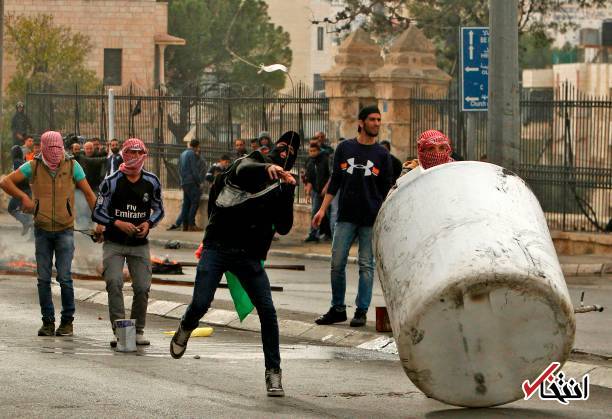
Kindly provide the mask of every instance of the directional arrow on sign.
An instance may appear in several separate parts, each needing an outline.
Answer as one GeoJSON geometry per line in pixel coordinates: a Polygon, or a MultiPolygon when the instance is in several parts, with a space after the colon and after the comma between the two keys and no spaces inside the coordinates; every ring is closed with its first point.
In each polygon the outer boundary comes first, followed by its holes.
{"type": "Polygon", "coordinates": [[[465,71],[468,72],[476,72],[480,70],[478,67],[465,67],[465,71]]]}
{"type": "Polygon", "coordinates": [[[477,97],[465,97],[465,100],[468,101],[477,101],[480,99],[477,97]]]}

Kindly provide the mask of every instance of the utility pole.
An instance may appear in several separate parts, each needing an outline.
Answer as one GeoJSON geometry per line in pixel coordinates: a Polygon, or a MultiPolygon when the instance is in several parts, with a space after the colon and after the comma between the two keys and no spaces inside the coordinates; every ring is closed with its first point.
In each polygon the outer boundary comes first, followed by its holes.
{"type": "Polygon", "coordinates": [[[4,36],[3,38],[4,20],[4,0],[0,0],[0,174],[4,174],[4,146],[3,148],[4,139],[2,136],[3,108],[3,50],[4,36]]]}
{"type": "Polygon", "coordinates": [[[493,163],[512,170],[517,170],[520,156],[519,148],[520,144],[519,85],[518,47],[518,0],[489,0],[490,46],[489,51],[489,98],[488,121],[488,160],[493,163]]]}

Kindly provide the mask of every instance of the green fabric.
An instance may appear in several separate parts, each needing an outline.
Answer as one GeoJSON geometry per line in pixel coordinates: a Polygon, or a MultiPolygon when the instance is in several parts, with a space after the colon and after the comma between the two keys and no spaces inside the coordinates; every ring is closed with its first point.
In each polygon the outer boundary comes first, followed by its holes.
{"type": "MultiPolygon", "coordinates": [[[[241,322],[253,311],[254,307],[247,293],[242,286],[239,279],[232,272],[225,272],[226,281],[237,313],[241,322]]],[[[265,261],[261,261],[262,269],[265,261]]]]}

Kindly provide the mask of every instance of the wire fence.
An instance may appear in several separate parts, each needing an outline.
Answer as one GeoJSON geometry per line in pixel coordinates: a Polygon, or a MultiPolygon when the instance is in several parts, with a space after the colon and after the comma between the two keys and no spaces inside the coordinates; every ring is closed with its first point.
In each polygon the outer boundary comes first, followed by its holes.
{"type": "MultiPolygon", "coordinates": [[[[146,168],[158,174],[165,188],[179,188],[178,157],[190,139],[200,140],[203,160],[209,168],[223,153],[232,153],[235,139],[245,139],[248,148],[250,140],[256,138],[261,131],[268,131],[274,139],[290,129],[301,134],[303,147],[293,170],[296,175],[300,174],[306,158],[307,139],[312,137],[316,131],[328,132],[329,122],[328,100],[314,93],[305,84],[297,84],[289,93],[283,94],[262,87],[259,91],[231,86],[218,86],[203,88],[192,96],[169,96],[160,89],[152,91],[141,91],[131,86],[114,92],[114,137],[122,140],[132,137],[141,138],[148,146],[150,153],[146,168]]],[[[26,98],[26,107],[36,135],[51,129],[88,138],[97,137],[103,142],[110,140],[108,130],[108,93],[82,94],[76,86],[73,93],[57,93],[47,86],[29,89],[26,98]]],[[[307,202],[302,188],[298,187],[298,202],[307,202]]]]}
{"type": "MultiPolygon", "coordinates": [[[[567,231],[603,231],[612,218],[612,99],[605,97],[594,97],[582,93],[569,84],[565,84],[556,89],[523,91],[520,100],[520,158],[519,175],[528,183],[539,200],[551,228],[567,231]]],[[[471,117],[472,127],[468,130],[468,118],[459,109],[457,98],[453,93],[442,97],[431,97],[415,89],[411,102],[411,138],[418,138],[419,132],[434,128],[446,133],[452,138],[454,147],[459,154],[465,156],[468,150],[468,131],[474,144],[471,159],[487,160],[487,112],[474,112],[471,117]]],[[[411,151],[416,156],[416,143],[412,143],[411,151]]]]}

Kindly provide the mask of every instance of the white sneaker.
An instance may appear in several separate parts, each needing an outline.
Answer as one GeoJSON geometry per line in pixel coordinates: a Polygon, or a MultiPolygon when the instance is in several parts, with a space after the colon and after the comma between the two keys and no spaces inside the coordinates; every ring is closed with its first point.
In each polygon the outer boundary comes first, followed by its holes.
{"type": "Polygon", "coordinates": [[[150,341],[148,339],[144,338],[144,332],[142,333],[137,333],[136,336],[136,344],[140,346],[146,346],[150,345],[150,341]]]}

